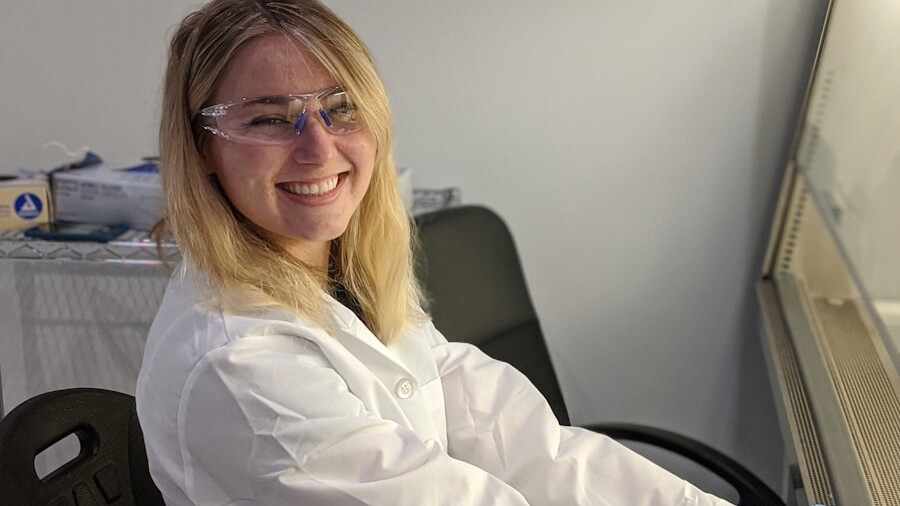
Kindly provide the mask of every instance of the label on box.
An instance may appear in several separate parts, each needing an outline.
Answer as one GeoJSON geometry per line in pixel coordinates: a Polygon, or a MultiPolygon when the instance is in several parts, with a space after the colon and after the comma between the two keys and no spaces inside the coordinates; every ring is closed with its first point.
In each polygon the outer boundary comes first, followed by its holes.
{"type": "Polygon", "coordinates": [[[0,183],[0,230],[22,229],[31,227],[49,221],[49,195],[48,186],[45,181],[24,179],[7,181],[0,183]]]}

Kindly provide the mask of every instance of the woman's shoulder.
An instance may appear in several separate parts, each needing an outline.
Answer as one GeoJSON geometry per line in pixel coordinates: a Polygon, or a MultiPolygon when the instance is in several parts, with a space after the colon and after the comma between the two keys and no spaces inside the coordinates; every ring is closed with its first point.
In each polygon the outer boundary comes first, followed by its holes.
{"type": "Polygon", "coordinates": [[[194,270],[181,266],[173,274],[162,300],[159,310],[151,326],[145,349],[144,366],[156,360],[181,362],[184,367],[191,367],[207,354],[222,348],[239,347],[244,339],[282,336],[317,341],[327,336],[326,332],[307,319],[280,306],[259,304],[258,296],[251,290],[243,291],[231,288],[226,295],[218,290],[204,277],[194,270]],[[245,303],[241,304],[242,296],[245,303]]]}

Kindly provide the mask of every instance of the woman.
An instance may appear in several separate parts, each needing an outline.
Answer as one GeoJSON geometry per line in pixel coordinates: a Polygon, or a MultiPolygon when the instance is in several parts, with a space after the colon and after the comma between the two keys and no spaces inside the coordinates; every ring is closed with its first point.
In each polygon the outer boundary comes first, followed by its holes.
{"type": "Polygon", "coordinates": [[[412,272],[410,223],[397,189],[391,150],[391,116],[385,91],[365,48],[349,27],[316,1],[214,0],[182,21],[172,40],[165,84],[160,140],[167,204],[166,224],[183,250],[184,262],[172,279],[149,336],[137,388],[138,413],[145,437],[152,475],[169,505],[263,504],[268,505],[454,504],[467,505],[616,505],[723,504],[603,436],[558,425],[544,399],[520,373],[465,344],[449,343],[436,331],[420,307],[420,293],[412,272]]]}

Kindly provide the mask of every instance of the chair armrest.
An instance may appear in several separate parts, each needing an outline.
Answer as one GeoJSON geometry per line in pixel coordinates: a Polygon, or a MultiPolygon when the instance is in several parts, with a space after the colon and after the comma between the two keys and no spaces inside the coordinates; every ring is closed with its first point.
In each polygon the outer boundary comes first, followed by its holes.
{"type": "Polygon", "coordinates": [[[739,506],[785,506],[784,501],[763,482],[746,468],[729,457],[701,442],[667,430],[634,424],[614,423],[602,423],[583,426],[588,430],[605,434],[614,439],[646,443],[672,452],[694,461],[717,475],[736,489],[740,497],[739,506]]]}

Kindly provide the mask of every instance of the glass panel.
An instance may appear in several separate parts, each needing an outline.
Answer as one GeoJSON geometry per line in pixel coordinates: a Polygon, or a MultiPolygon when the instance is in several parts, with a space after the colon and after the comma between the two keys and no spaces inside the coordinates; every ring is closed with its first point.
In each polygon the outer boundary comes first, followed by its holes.
{"type": "Polygon", "coordinates": [[[796,157],[798,168],[805,177],[821,210],[868,302],[880,317],[882,329],[888,331],[895,356],[900,346],[900,28],[900,2],[893,0],[876,0],[864,2],[835,1],[819,66],[808,105],[807,115],[796,157]]]}
{"type": "Polygon", "coordinates": [[[778,241],[763,284],[780,307],[781,327],[768,326],[790,336],[788,353],[778,346],[768,348],[784,375],[793,366],[802,380],[791,383],[782,398],[795,417],[791,432],[805,486],[812,490],[823,483],[815,478],[825,474],[834,501],[825,504],[900,505],[900,375],[900,56],[900,3],[895,0],[832,0],[825,34],[792,161],[798,178],[789,170],[779,205],[780,218],[773,238],[778,241]]]}

